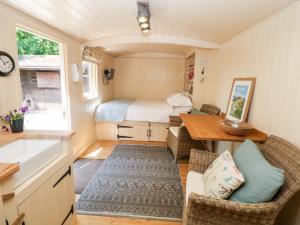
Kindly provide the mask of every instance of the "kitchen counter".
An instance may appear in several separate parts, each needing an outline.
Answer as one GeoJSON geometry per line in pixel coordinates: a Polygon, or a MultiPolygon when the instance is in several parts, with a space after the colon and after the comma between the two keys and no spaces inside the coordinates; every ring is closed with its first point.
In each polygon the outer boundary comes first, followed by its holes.
{"type": "MultiPolygon", "coordinates": [[[[7,132],[4,132],[0,133],[0,147],[4,145],[8,144],[16,140],[24,137],[24,133],[15,133],[7,132]]],[[[1,158],[0,160],[1,162],[1,158]]]]}
{"type": "Polygon", "coordinates": [[[0,163],[0,183],[17,172],[20,170],[18,169],[20,169],[18,164],[14,163],[15,164],[7,163],[0,163]]]}
{"type": "MultiPolygon", "coordinates": [[[[0,147],[4,145],[8,144],[22,138],[36,138],[41,139],[45,138],[49,139],[53,138],[58,139],[69,139],[76,133],[73,131],[26,131],[22,133],[18,133],[4,132],[0,133],[0,147]]],[[[0,160],[0,183],[17,172],[20,169],[18,164],[12,163],[14,164],[6,163],[1,163],[1,158],[0,160]]]]}

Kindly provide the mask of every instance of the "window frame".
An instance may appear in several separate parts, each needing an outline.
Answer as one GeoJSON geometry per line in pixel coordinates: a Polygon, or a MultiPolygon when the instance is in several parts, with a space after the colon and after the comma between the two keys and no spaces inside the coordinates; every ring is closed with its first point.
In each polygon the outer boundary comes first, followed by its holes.
{"type": "Polygon", "coordinates": [[[89,70],[89,75],[84,75],[82,71],[82,78],[86,78],[87,76],[89,79],[89,92],[85,92],[84,87],[84,80],[82,83],[82,94],[84,99],[86,100],[90,100],[95,99],[99,97],[99,89],[98,80],[99,68],[97,63],[86,60],[83,59],[81,63],[83,68],[83,64],[86,63],[88,64],[89,70]],[[90,74],[90,69],[93,72],[91,73],[90,74]]]}
{"type": "MultiPolygon", "coordinates": [[[[63,116],[66,121],[66,126],[62,130],[66,131],[70,131],[72,127],[71,122],[71,118],[70,101],[69,97],[70,91],[70,87],[67,78],[68,74],[67,73],[66,68],[68,64],[67,51],[68,53],[68,46],[64,39],[58,38],[54,34],[54,36],[48,32],[45,32],[38,28],[36,28],[30,27],[22,23],[18,22],[17,22],[15,26],[16,30],[21,30],[50,41],[55,42],[59,45],[60,66],[61,84],[62,103],[63,107],[63,116]]],[[[19,96],[22,96],[22,89],[20,75],[20,71],[18,67],[18,75],[19,73],[18,80],[19,85],[18,83],[19,89],[18,87],[19,96]]],[[[22,97],[20,97],[19,100],[19,104],[21,105],[23,101],[22,97]]],[[[16,43],[16,49],[18,49],[17,42],[16,43]]],[[[24,129],[26,130],[26,126],[24,129]]]]}

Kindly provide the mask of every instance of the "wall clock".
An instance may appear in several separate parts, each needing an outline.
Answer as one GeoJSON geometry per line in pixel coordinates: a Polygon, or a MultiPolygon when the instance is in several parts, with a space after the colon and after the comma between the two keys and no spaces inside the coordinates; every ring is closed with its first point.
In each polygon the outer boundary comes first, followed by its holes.
{"type": "Polygon", "coordinates": [[[0,52],[0,76],[7,76],[13,71],[15,67],[15,63],[13,59],[8,53],[1,51],[0,52]]]}

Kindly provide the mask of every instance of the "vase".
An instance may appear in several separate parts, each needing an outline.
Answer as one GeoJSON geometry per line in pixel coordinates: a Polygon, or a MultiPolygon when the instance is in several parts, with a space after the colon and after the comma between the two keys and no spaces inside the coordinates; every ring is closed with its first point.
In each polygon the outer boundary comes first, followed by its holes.
{"type": "Polygon", "coordinates": [[[11,124],[10,125],[12,133],[18,133],[23,132],[24,119],[23,121],[23,119],[19,119],[11,121],[11,124]]]}

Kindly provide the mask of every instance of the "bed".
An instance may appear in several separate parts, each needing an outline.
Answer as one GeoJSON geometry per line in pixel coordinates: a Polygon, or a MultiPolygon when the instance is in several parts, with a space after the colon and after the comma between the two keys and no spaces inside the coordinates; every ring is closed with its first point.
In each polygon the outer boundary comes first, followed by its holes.
{"type": "Polygon", "coordinates": [[[95,112],[95,118],[98,140],[124,140],[147,141],[166,141],[169,118],[170,115],[176,115],[190,111],[191,106],[172,106],[164,100],[153,100],[139,99],[135,100],[129,99],[117,99],[98,105],[95,112]]]}

